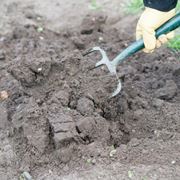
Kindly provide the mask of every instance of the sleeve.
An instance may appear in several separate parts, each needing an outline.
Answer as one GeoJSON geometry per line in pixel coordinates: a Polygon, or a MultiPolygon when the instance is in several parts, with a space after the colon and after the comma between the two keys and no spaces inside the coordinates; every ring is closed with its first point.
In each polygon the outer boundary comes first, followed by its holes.
{"type": "Polygon", "coordinates": [[[177,4],[178,0],[143,0],[144,2],[145,7],[153,8],[154,9],[158,9],[156,10],[167,12],[175,8],[177,4]]]}

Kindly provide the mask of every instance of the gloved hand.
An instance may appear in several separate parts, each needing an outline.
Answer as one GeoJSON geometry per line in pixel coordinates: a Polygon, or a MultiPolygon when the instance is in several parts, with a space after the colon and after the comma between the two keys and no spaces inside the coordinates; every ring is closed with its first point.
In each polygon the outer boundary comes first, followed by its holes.
{"type": "Polygon", "coordinates": [[[166,35],[162,35],[157,39],[156,40],[155,34],[155,30],[159,27],[166,22],[175,15],[175,9],[172,10],[167,12],[163,12],[158,10],[146,7],[139,20],[136,29],[136,38],[137,40],[143,38],[145,46],[144,52],[149,53],[153,52],[155,48],[159,48],[162,44],[167,42],[170,39],[174,37],[174,32],[171,32],[166,35]]]}

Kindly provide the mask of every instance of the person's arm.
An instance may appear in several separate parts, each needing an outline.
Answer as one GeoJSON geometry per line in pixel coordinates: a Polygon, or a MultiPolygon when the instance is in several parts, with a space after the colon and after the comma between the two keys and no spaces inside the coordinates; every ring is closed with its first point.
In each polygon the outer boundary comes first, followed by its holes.
{"type": "Polygon", "coordinates": [[[166,35],[162,35],[157,39],[156,40],[155,34],[155,30],[171,18],[175,15],[175,8],[177,4],[177,0],[144,0],[145,9],[140,18],[137,25],[136,30],[136,38],[137,40],[141,38],[143,38],[145,46],[144,52],[148,53],[153,52],[156,47],[158,47],[157,48],[161,46],[161,44],[165,43],[174,36],[174,32],[172,32],[166,35]]]}

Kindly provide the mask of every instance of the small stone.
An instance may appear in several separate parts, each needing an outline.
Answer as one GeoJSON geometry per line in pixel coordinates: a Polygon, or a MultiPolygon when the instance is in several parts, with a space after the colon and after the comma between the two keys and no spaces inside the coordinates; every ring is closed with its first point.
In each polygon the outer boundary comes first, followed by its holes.
{"type": "Polygon", "coordinates": [[[49,170],[49,174],[53,174],[52,170],[49,170]]]}
{"type": "Polygon", "coordinates": [[[37,21],[41,21],[41,17],[38,16],[37,19],[37,21]]]}
{"type": "Polygon", "coordinates": [[[90,162],[94,165],[96,164],[96,159],[94,159],[90,162]]]}
{"type": "Polygon", "coordinates": [[[3,42],[6,38],[5,37],[1,37],[0,40],[0,42],[3,42]]]}
{"type": "Polygon", "coordinates": [[[157,137],[161,136],[160,135],[160,132],[157,130],[155,130],[154,133],[156,136],[157,137]]]}
{"type": "Polygon", "coordinates": [[[8,98],[8,94],[7,91],[1,91],[0,94],[0,100],[4,100],[8,98]]]}
{"type": "Polygon", "coordinates": [[[38,68],[38,72],[42,71],[42,68],[38,68]]]}
{"type": "Polygon", "coordinates": [[[104,38],[103,37],[99,37],[98,41],[100,42],[104,42],[104,38]]]}
{"type": "Polygon", "coordinates": [[[132,133],[135,133],[137,131],[134,129],[132,129],[132,133]]]}
{"type": "Polygon", "coordinates": [[[171,164],[175,164],[176,162],[174,159],[171,163],[171,164]]]}
{"type": "Polygon", "coordinates": [[[41,39],[39,40],[44,40],[44,37],[42,36],[38,37],[41,39]]]}

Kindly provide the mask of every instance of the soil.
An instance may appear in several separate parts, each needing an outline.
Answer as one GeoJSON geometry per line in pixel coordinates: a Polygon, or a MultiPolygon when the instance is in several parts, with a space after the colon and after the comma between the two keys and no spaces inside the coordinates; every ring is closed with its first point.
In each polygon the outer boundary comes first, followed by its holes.
{"type": "Polygon", "coordinates": [[[149,55],[139,52],[118,67],[118,76],[122,79],[123,89],[120,94],[113,98],[108,98],[116,85],[115,77],[110,76],[106,68],[92,69],[100,57],[98,53],[94,53],[87,56],[82,56],[90,47],[99,46],[106,50],[110,59],[112,59],[129,44],[134,41],[133,33],[135,28],[137,17],[128,16],[118,21],[109,20],[106,13],[97,11],[97,13],[91,13],[82,18],[81,24],[76,24],[72,27],[65,24],[63,31],[58,32],[49,28],[49,24],[42,29],[35,23],[24,23],[17,25],[11,30],[2,33],[0,37],[0,91],[5,91],[9,95],[1,100],[0,109],[0,174],[2,180],[10,179],[14,180],[19,178],[22,172],[29,172],[34,179],[41,180],[63,179],[68,180],[75,179],[79,180],[88,179],[149,179],[178,180],[180,176],[180,72],[179,52],[174,53],[166,47],[162,47],[149,55]]]}

